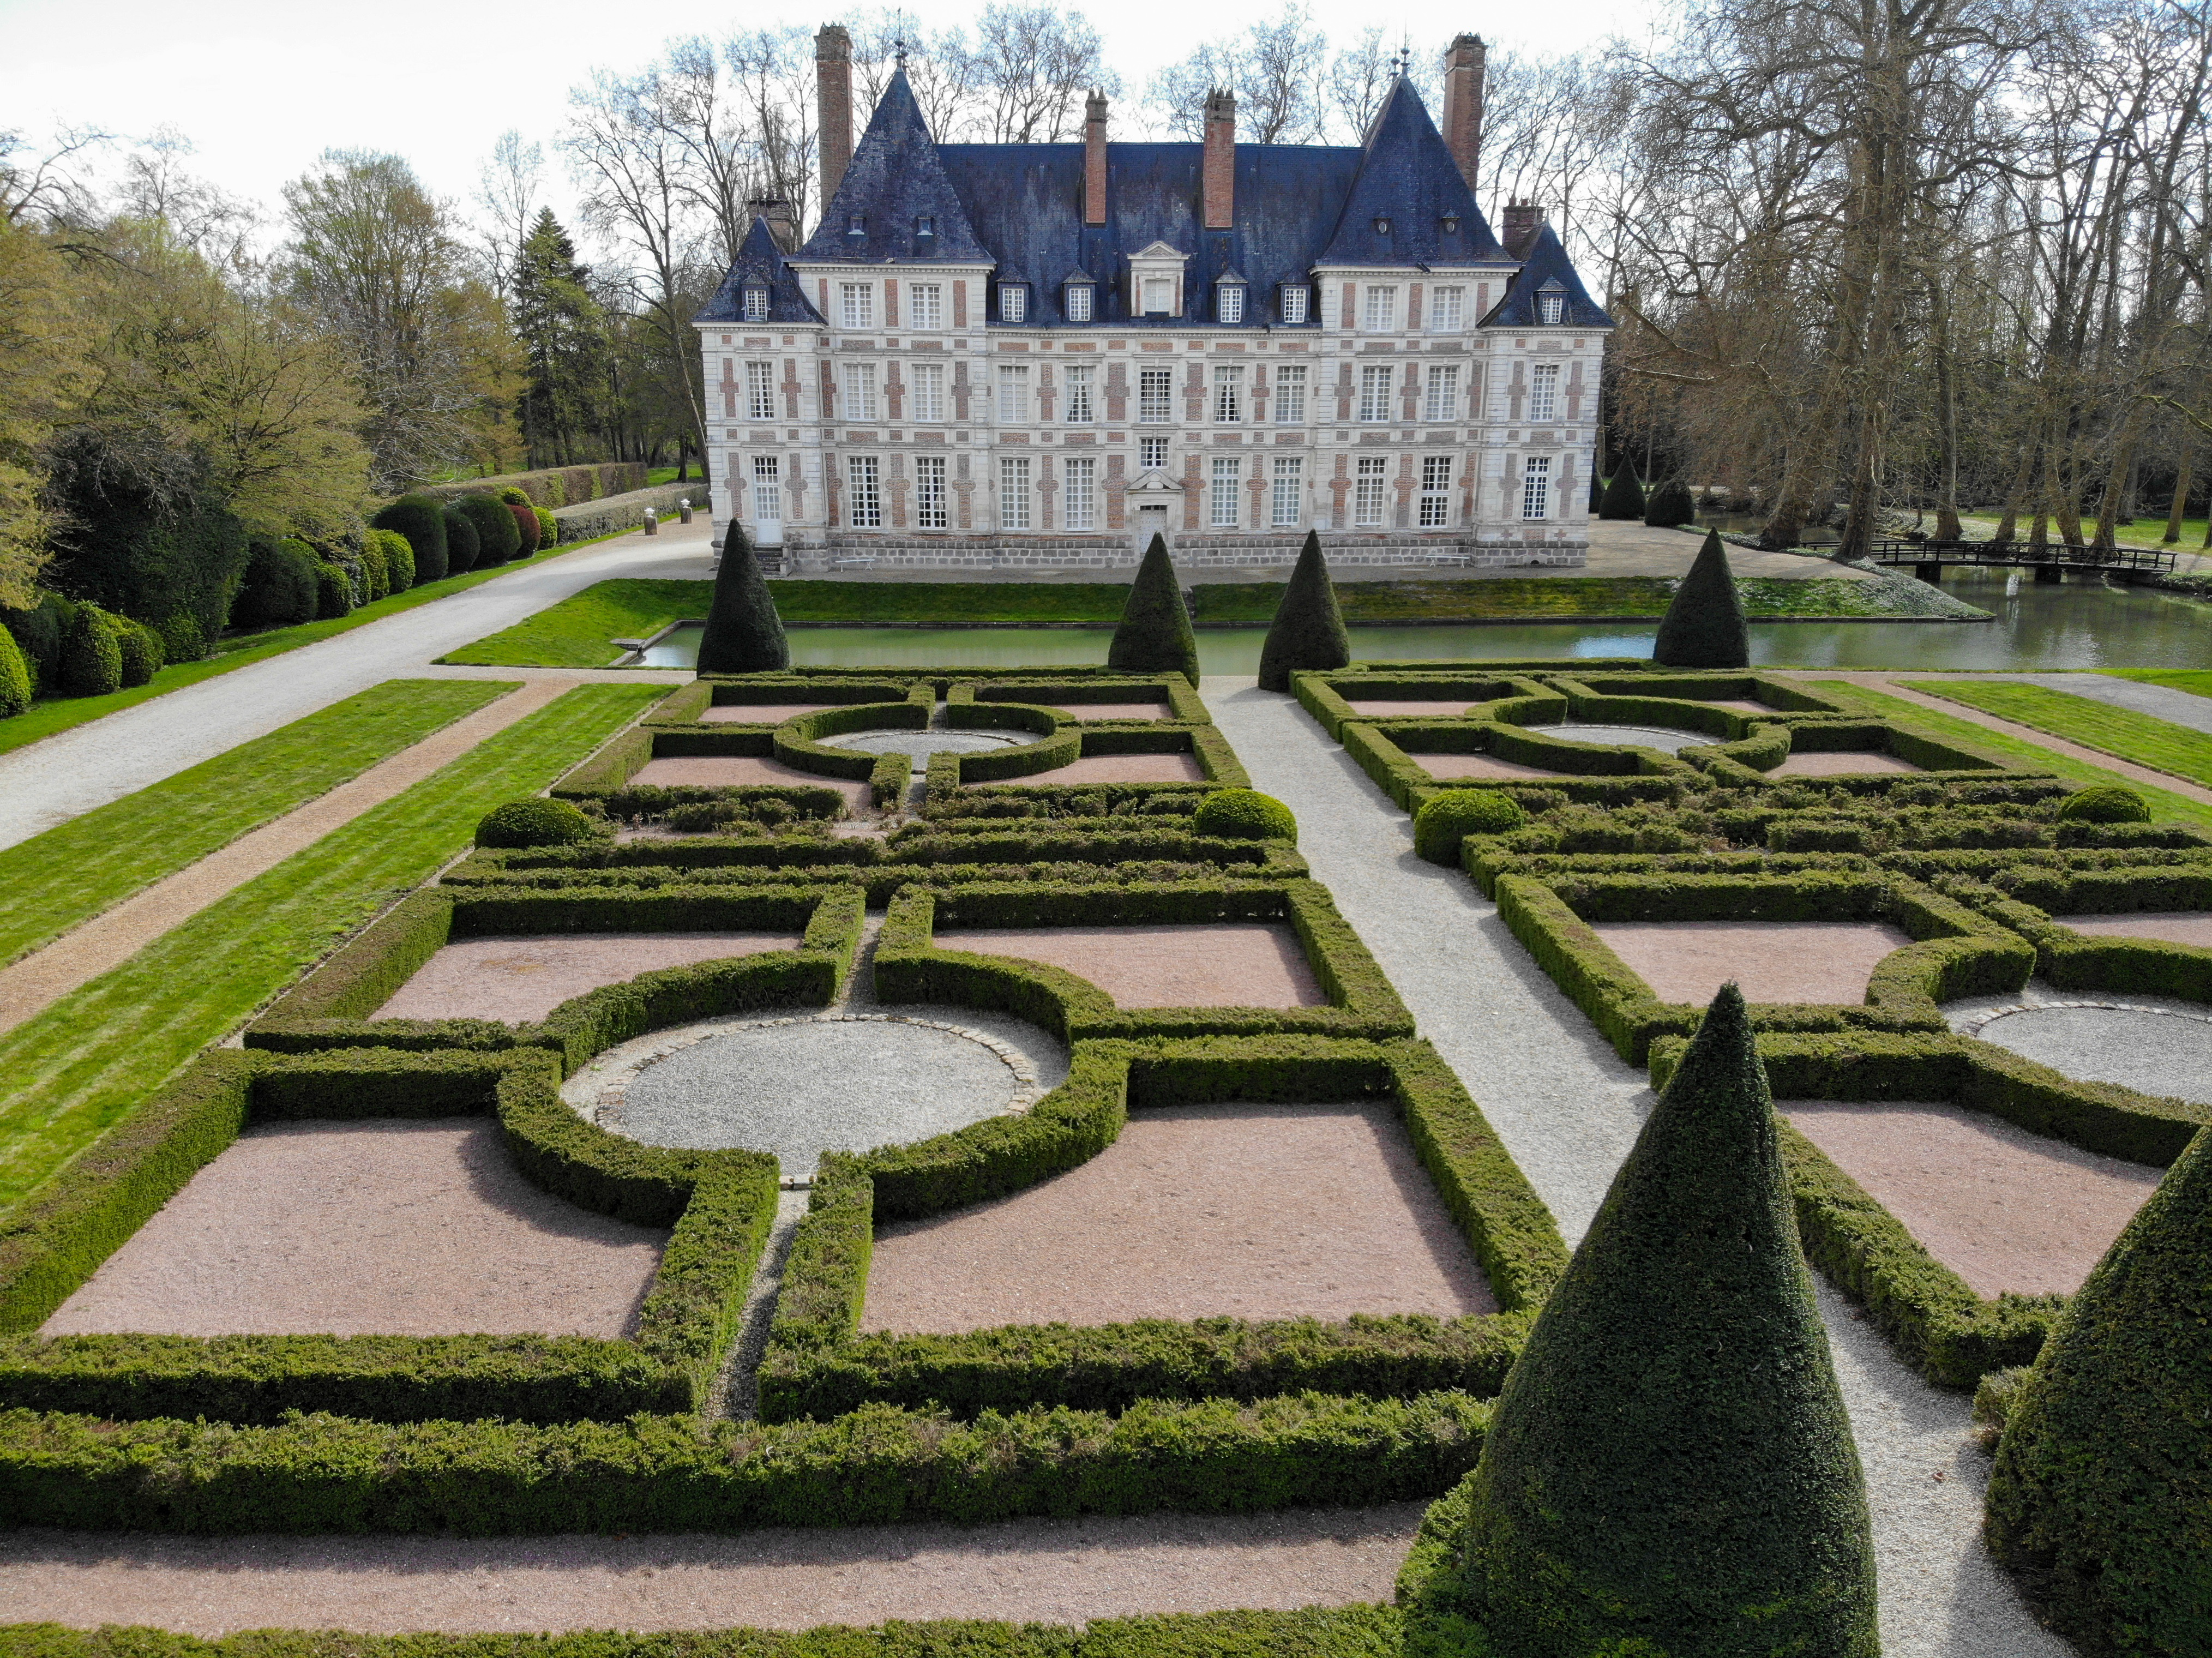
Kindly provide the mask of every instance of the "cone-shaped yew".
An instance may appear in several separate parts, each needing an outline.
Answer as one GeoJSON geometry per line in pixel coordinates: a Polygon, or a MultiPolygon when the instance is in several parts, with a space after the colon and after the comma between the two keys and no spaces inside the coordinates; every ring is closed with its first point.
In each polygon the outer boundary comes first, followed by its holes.
{"type": "Polygon", "coordinates": [[[1597,515],[1601,519],[1626,521],[1642,519],[1647,508],[1644,489],[1632,465],[1623,461],[1608,481],[1597,503],[1597,515]]]}
{"type": "Polygon", "coordinates": [[[1872,1658],[1879,1653],[1874,1561],[1863,1477],[1803,1259],[1765,1080],[1739,989],[1729,983],[1716,999],[1509,1376],[1470,1491],[1462,1602],[1498,1658],[1872,1658]]]}
{"type": "Polygon", "coordinates": [[[1194,631],[1163,537],[1155,535],[1141,562],[1122,615],[1109,647],[1107,666],[1117,671],[1175,671],[1182,673],[1194,689],[1200,677],[1194,631]]]}
{"type": "Polygon", "coordinates": [[[1747,623],[1718,531],[1710,532],[1662,620],[1655,642],[1652,661],[1662,665],[1692,668],[1737,668],[1748,665],[1750,653],[1747,623]]]}
{"type": "Polygon", "coordinates": [[[1336,669],[1349,665],[1348,637],[1326,565],[1317,532],[1310,531],[1298,560],[1273,617],[1263,648],[1257,682],[1262,689],[1288,691],[1292,671],[1336,669]]]}
{"type": "Polygon", "coordinates": [[[738,523],[732,521],[728,526],[708,615],[700,642],[697,666],[700,672],[740,673],[785,669],[789,666],[789,651],[785,631],[750,541],[738,523]]]}

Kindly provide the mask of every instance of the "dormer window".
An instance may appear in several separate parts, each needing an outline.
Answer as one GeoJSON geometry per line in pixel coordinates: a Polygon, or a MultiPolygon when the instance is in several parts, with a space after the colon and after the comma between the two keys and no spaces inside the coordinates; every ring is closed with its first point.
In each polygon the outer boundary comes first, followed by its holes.
{"type": "Polygon", "coordinates": [[[1066,319],[1071,323],[1088,323],[1094,319],[1094,286],[1089,282],[1071,282],[1064,286],[1063,309],[1066,319]]]}
{"type": "Polygon", "coordinates": [[[1440,228],[1445,235],[1454,235],[1457,234],[1460,225],[1460,219],[1456,214],[1447,212],[1440,218],[1440,228]]]}
{"type": "Polygon", "coordinates": [[[1230,273],[1216,282],[1215,288],[1215,313],[1217,321],[1223,324],[1240,324],[1245,319],[1247,285],[1240,276],[1230,273]]]}
{"type": "Polygon", "coordinates": [[[1146,315],[1173,315],[1173,279],[1166,276],[1149,276],[1143,281],[1142,309],[1146,315]]]}
{"type": "Polygon", "coordinates": [[[1286,284],[1280,288],[1279,307],[1280,319],[1284,324],[1304,324],[1309,319],[1310,289],[1303,284],[1286,284]]]}
{"type": "Polygon", "coordinates": [[[1537,315],[1540,325],[1548,326],[1560,325],[1564,319],[1565,295],[1554,294],[1542,294],[1537,297],[1537,315]]]}
{"type": "Polygon", "coordinates": [[[1160,240],[1129,255],[1129,305],[1133,315],[1146,318],[1178,318],[1186,314],[1188,305],[1183,279],[1188,256],[1160,240]]]}
{"type": "Polygon", "coordinates": [[[866,216],[861,214],[848,215],[847,234],[851,237],[861,237],[866,234],[866,216]]]}
{"type": "Polygon", "coordinates": [[[743,289],[742,302],[742,319],[748,322],[766,320],[769,313],[769,292],[765,287],[749,285],[743,289]]]}
{"type": "Polygon", "coordinates": [[[1391,230],[1391,222],[1388,216],[1377,216],[1373,221],[1373,228],[1377,235],[1389,235],[1391,230]]]}
{"type": "Polygon", "coordinates": [[[915,229],[915,234],[918,239],[933,237],[935,234],[933,216],[922,215],[916,217],[915,229]]]}
{"type": "Polygon", "coordinates": [[[1025,320],[1027,313],[1027,289],[1024,284],[1009,283],[1001,286],[1000,292],[1000,320],[1007,323],[1018,323],[1025,320]]]}

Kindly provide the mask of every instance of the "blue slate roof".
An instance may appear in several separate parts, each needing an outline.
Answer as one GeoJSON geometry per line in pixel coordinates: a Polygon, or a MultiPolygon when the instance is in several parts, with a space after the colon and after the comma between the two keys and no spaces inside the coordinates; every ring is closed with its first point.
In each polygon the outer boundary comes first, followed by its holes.
{"type": "Polygon", "coordinates": [[[1411,84],[1401,76],[1394,84],[1369,131],[1358,170],[1326,247],[1314,262],[1320,264],[1446,267],[1514,263],[1489,228],[1452,156],[1411,84]],[[1450,232],[1443,228],[1447,216],[1454,222],[1450,232]]]}
{"type": "Polygon", "coordinates": [[[1545,223],[1529,246],[1525,262],[1501,300],[1480,325],[1499,327],[1539,327],[1536,301],[1540,295],[1548,292],[1565,295],[1561,326],[1613,328],[1617,324],[1589,295],[1554,230],[1545,223]]]}
{"type": "Polygon", "coordinates": [[[916,103],[903,68],[895,71],[814,235],[799,252],[802,258],[860,263],[894,260],[990,264],[994,257],[978,240],[961,202],[946,177],[938,147],[916,103]],[[932,221],[933,236],[917,236],[917,225],[923,218],[932,221]],[[856,235],[850,228],[857,215],[863,229],[856,235]]]}
{"type": "Polygon", "coordinates": [[[775,323],[821,323],[823,319],[808,300],[775,241],[764,218],[757,218],[714,298],[693,319],[697,322],[742,322],[742,290],[748,286],[766,286],[770,295],[768,321],[775,323]]]}

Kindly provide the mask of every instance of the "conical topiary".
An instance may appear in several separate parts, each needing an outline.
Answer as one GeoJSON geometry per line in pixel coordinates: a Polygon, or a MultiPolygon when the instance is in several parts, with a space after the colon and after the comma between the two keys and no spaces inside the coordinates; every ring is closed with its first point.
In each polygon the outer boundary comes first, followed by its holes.
{"type": "Polygon", "coordinates": [[[1651,659],[1656,665],[1689,668],[1741,668],[1750,664],[1747,625],[1717,531],[1710,532],[1660,623],[1651,659]]]}
{"type": "Polygon", "coordinates": [[[1650,495],[1644,518],[1644,524],[1651,527],[1676,527],[1694,522],[1697,510],[1696,501],[1686,483],[1679,477],[1668,479],[1650,495]]]}
{"type": "Polygon", "coordinates": [[[1601,520],[1640,520],[1644,515],[1646,503],[1643,489],[1632,465],[1623,462],[1609,479],[1598,506],[1598,516],[1601,520]]]}
{"type": "Polygon", "coordinates": [[[785,669],[789,666],[789,648],[784,628],[748,537],[734,520],[728,527],[696,663],[701,672],[739,673],[785,669]]]}
{"type": "Polygon", "coordinates": [[[1674,1658],[1870,1658],[1878,1653],[1875,1565],[1863,1477],[1802,1254],[1768,1090],[1741,995],[1732,982],[1718,993],[1509,1375],[1468,1491],[1459,1599],[1498,1658],[1577,1658],[1601,1653],[1674,1658]]]}
{"type": "Polygon", "coordinates": [[[2200,1131],[2079,1291],[2021,1388],[2000,1443],[1987,1494],[1985,1533],[1993,1552],[2015,1573],[2046,1620],[2092,1655],[2202,1653],[2212,1626],[2212,1131],[2200,1131]]]}
{"type": "Polygon", "coordinates": [[[1348,637],[1325,562],[1317,532],[1310,530],[1273,618],[1262,650],[1258,682],[1263,689],[1287,692],[1293,671],[1340,669],[1350,662],[1348,637]]]}
{"type": "Polygon", "coordinates": [[[1155,534],[1143,558],[1109,650],[1107,666],[1116,671],[1140,672],[1166,671],[1181,672],[1195,689],[1200,677],[1195,635],[1164,537],[1155,534]]]}

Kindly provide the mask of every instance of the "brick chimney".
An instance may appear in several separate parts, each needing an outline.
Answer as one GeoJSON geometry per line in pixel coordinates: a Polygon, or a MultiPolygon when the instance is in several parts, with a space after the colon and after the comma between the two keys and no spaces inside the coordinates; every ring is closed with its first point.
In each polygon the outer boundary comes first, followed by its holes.
{"type": "Polygon", "coordinates": [[[1516,259],[1525,259],[1529,247],[1545,222],[1546,216],[1543,210],[1533,202],[1510,202],[1503,214],[1501,240],[1507,252],[1516,259]]]}
{"type": "Polygon", "coordinates": [[[817,81],[817,124],[823,205],[825,212],[850,162],[854,146],[851,76],[852,45],[848,29],[839,24],[823,25],[816,36],[817,81]]]}
{"type": "Polygon", "coordinates": [[[790,201],[779,197],[757,196],[747,200],[747,220],[765,219],[776,246],[787,254],[795,252],[799,245],[798,228],[790,201]]]}
{"type": "Polygon", "coordinates": [[[1486,47],[1480,36],[1464,32],[1455,38],[1445,52],[1443,134],[1448,148],[1471,191],[1477,187],[1485,94],[1486,47]]]}
{"type": "Polygon", "coordinates": [[[1208,94],[1205,109],[1202,227],[1207,229],[1233,228],[1236,113],[1236,100],[1232,92],[1217,89],[1208,94]]]}
{"type": "Polygon", "coordinates": [[[1093,89],[1087,98],[1085,134],[1085,155],[1083,222],[1087,226],[1103,226],[1106,222],[1108,100],[1102,92],[1093,89]]]}

